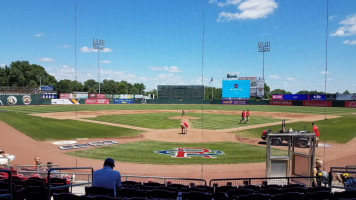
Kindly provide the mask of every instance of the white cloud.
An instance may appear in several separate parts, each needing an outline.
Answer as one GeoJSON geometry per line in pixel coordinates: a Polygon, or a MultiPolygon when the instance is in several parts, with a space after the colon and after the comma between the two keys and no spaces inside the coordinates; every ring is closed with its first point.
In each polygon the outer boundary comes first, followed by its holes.
{"type": "Polygon", "coordinates": [[[331,34],[331,36],[347,36],[356,35],[356,12],[355,14],[348,16],[343,20],[338,23],[341,25],[343,25],[337,29],[336,32],[331,34]]]}
{"type": "Polygon", "coordinates": [[[101,60],[100,63],[109,64],[112,62],[108,60],[101,60]]]}
{"type": "Polygon", "coordinates": [[[5,68],[6,64],[1,64],[0,62],[0,67],[3,68],[5,68]]]}
{"type": "Polygon", "coordinates": [[[323,71],[319,73],[323,74],[330,74],[330,72],[328,71],[323,71]]]}
{"type": "Polygon", "coordinates": [[[37,33],[33,36],[38,37],[44,37],[45,35],[45,33],[37,33]]]}
{"type": "Polygon", "coordinates": [[[346,40],[342,43],[349,45],[356,45],[356,40],[346,40]]]}
{"type": "Polygon", "coordinates": [[[266,17],[274,12],[274,10],[278,8],[278,4],[273,0],[243,0],[245,1],[237,0],[227,0],[227,1],[223,3],[219,2],[215,2],[218,6],[223,7],[231,5],[235,6],[238,5],[237,8],[240,12],[228,12],[224,11],[220,13],[217,21],[222,22],[236,20],[255,19],[266,18],[266,17]]]}
{"type": "Polygon", "coordinates": [[[71,46],[69,45],[62,45],[58,46],[58,48],[69,48],[71,46]]]}
{"type": "Polygon", "coordinates": [[[277,75],[269,75],[269,78],[274,79],[278,79],[281,78],[277,75]]]}
{"type": "Polygon", "coordinates": [[[53,63],[55,61],[51,58],[47,58],[43,57],[45,58],[37,58],[37,61],[44,62],[49,62],[53,63]]]}
{"type": "Polygon", "coordinates": [[[182,72],[181,71],[178,67],[174,66],[169,67],[163,66],[165,67],[150,66],[148,68],[154,71],[166,71],[174,73],[178,72],[182,72]]]}
{"type": "MultiPolygon", "coordinates": [[[[90,48],[86,46],[82,47],[81,46],[80,51],[84,53],[99,52],[98,51],[97,49],[90,48]]],[[[100,50],[100,52],[107,52],[105,53],[109,52],[112,52],[112,49],[108,48],[104,48],[103,50],[100,50]]]]}
{"type": "Polygon", "coordinates": [[[291,77],[290,77],[285,80],[289,81],[296,81],[296,79],[291,77]]]}

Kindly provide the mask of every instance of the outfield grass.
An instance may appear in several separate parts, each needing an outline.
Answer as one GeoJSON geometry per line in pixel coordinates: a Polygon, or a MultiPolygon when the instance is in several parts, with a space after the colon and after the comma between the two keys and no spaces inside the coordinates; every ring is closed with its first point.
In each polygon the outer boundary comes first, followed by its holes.
{"type": "MultiPolygon", "coordinates": [[[[319,127],[320,137],[320,142],[328,142],[345,143],[356,137],[356,115],[352,114],[343,115],[339,118],[329,119],[327,120],[315,121],[316,125],[319,127]]],[[[234,132],[234,133],[239,135],[243,137],[254,138],[260,138],[263,130],[270,128],[273,132],[277,132],[281,129],[281,125],[276,125],[274,126],[251,129],[242,131],[234,132]]],[[[286,129],[292,128],[294,130],[306,130],[312,132],[312,127],[311,122],[302,122],[290,123],[286,122],[286,129]]]]}
{"type": "MultiPolygon", "coordinates": [[[[266,151],[265,147],[232,142],[208,143],[195,143],[191,144],[179,143],[173,143],[153,141],[141,141],[139,142],[129,143],[93,149],[83,150],[67,153],[70,155],[88,158],[92,158],[101,160],[106,157],[112,157],[115,161],[131,163],[152,164],[163,164],[168,165],[177,164],[181,165],[192,164],[226,164],[249,163],[258,163],[265,162],[266,156],[266,151]],[[206,148],[212,150],[219,150],[224,152],[224,155],[217,156],[217,158],[204,158],[199,156],[188,158],[173,158],[169,155],[156,154],[155,151],[175,149],[179,147],[192,148],[206,148]]],[[[281,154],[286,154],[286,151],[276,149],[274,152],[278,152],[281,154]]]]}
{"type": "Polygon", "coordinates": [[[72,120],[60,120],[48,118],[36,117],[38,116],[25,115],[21,113],[11,112],[1,112],[0,116],[0,120],[3,121],[23,133],[36,140],[62,140],[66,139],[87,138],[95,138],[118,137],[125,137],[136,136],[142,131],[112,126],[110,126],[90,123],[72,120]]]}
{"type": "Polygon", "coordinates": [[[216,104],[202,105],[193,105],[161,104],[136,104],[130,105],[110,104],[108,105],[54,105],[32,106],[0,106],[0,110],[14,111],[18,112],[27,113],[39,113],[56,112],[79,111],[85,111],[108,110],[179,110],[183,109],[188,110],[222,110],[241,111],[243,108],[248,109],[252,112],[254,111],[275,112],[307,113],[312,114],[324,114],[341,115],[351,113],[355,113],[356,109],[351,108],[335,107],[318,107],[296,106],[281,106],[259,105],[220,105],[216,104]]]}
{"type": "MultiPolygon", "coordinates": [[[[178,127],[181,122],[181,119],[168,119],[171,117],[180,117],[180,113],[148,113],[143,114],[133,114],[111,115],[104,115],[93,118],[86,118],[91,120],[122,124],[140,127],[155,129],[173,129],[178,127]]],[[[247,124],[238,125],[239,120],[241,119],[240,115],[222,114],[216,114],[204,113],[204,115],[197,113],[188,113],[187,116],[195,117],[199,119],[190,119],[189,121],[192,128],[206,129],[213,130],[232,128],[239,126],[246,126],[274,122],[280,120],[276,119],[267,117],[255,116],[253,121],[251,123],[247,124]]]]}

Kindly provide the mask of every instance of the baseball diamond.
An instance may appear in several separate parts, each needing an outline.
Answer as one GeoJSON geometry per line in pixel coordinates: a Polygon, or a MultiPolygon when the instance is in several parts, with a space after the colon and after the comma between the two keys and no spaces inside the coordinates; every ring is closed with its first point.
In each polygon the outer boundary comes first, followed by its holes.
{"type": "MultiPolygon", "coordinates": [[[[181,116],[180,105],[161,105],[158,109],[157,105],[111,105],[87,106],[83,105],[63,106],[53,106],[9,107],[2,107],[1,122],[0,121],[2,139],[0,145],[8,152],[16,156],[11,165],[31,164],[34,155],[39,155],[43,161],[51,161],[62,166],[70,167],[74,165],[83,167],[92,165],[96,170],[102,166],[102,158],[109,155],[115,158],[122,174],[200,178],[202,166],[204,179],[235,177],[265,177],[265,145],[259,137],[262,129],[269,127],[279,127],[280,120],[286,119],[287,123],[294,128],[308,126],[311,121],[319,121],[320,125],[325,117],[328,123],[337,130],[342,130],[342,123],[348,126],[349,120],[354,120],[356,116],[350,109],[342,109],[334,108],[324,115],[322,108],[312,108],[312,112],[301,107],[267,106],[248,106],[251,112],[250,124],[237,125],[242,106],[238,105],[229,106],[207,105],[204,111],[199,110],[201,106],[187,105],[188,109],[186,116],[181,116]],[[76,141],[76,145],[92,143],[102,141],[113,141],[114,144],[103,146],[92,146],[82,149],[62,150],[52,143],[57,142],[64,142],[68,140],[76,141]],[[93,135],[89,131],[85,138],[81,135],[82,127],[87,127],[91,124],[95,124],[97,129],[93,135]],[[184,120],[190,124],[188,134],[184,135],[180,134],[179,123],[184,120]],[[100,137],[107,130],[117,130],[121,130],[115,135],[100,137]],[[136,130],[132,136],[119,135],[127,130],[136,130]],[[74,121],[77,129],[67,129],[70,121],[74,121]],[[38,132],[43,133],[42,137],[36,136],[37,140],[30,138],[38,132]],[[34,125],[34,127],[22,126],[17,125],[27,123],[34,125]],[[56,140],[52,140],[57,134],[62,136],[56,140]],[[77,106],[78,112],[69,111],[77,106]],[[206,129],[202,123],[210,124],[206,129]]],[[[351,136],[346,141],[337,139],[345,136],[340,132],[336,133],[330,132],[326,141],[321,140],[321,144],[329,147],[316,149],[317,157],[324,158],[326,166],[343,166],[350,163],[355,163],[355,148],[356,140],[354,134],[346,133],[351,136]]],[[[280,146],[273,147],[283,153],[286,147],[280,146]]]]}

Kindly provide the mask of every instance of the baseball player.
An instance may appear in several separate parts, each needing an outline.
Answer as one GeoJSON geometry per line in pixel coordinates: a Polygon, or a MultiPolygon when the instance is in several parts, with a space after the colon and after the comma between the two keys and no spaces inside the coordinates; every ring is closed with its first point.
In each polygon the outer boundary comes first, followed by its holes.
{"type": "Polygon", "coordinates": [[[188,125],[186,122],[183,122],[180,124],[181,128],[181,133],[183,134],[187,134],[187,130],[189,126],[188,125]]]}
{"type": "Polygon", "coordinates": [[[312,123],[313,129],[313,133],[315,133],[316,138],[316,142],[315,146],[318,147],[319,139],[319,132],[318,125],[317,127],[313,121],[312,123]]]}
{"type": "Polygon", "coordinates": [[[240,125],[242,121],[244,121],[246,125],[246,119],[245,118],[246,116],[245,109],[243,109],[241,116],[242,117],[239,123],[240,125]]]}

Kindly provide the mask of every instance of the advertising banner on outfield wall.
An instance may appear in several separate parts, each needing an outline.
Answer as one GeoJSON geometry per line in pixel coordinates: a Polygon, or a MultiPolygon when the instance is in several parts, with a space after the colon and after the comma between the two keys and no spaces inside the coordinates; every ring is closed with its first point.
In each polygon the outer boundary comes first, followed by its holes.
{"type": "Polygon", "coordinates": [[[332,101],[320,101],[316,100],[312,101],[308,100],[309,101],[303,101],[303,106],[311,106],[322,107],[326,106],[324,107],[332,107],[332,101]]]}
{"type": "Polygon", "coordinates": [[[105,94],[105,99],[113,99],[113,95],[111,94],[105,94]]]}
{"type": "Polygon", "coordinates": [[[116,104],[133,104],[136,102],[132,99],[113,99],[113,103],[116,104]]]}
{"type": "Polygon", "coordinates": [[[324,101],[325,99],[325,95],[323,94],[309,94],[309,100],[313,100],[311,101],[315,100],[319,100],[324,101]]]}
{"type": "Polygon", "coordinates": [[[283,94],[280,94],[276,95],[272,95],[272,99],[275,100],[283,100],[283,94]]]}
{"type": "Polygon", "coordinates": [[[355,101],[356,99],[356,95],[354,94],[337,94],[336,96],[336,100],[340,100],[343,101],[341,100],[348,101],[355,101]]]}
{"type": "Polygon", "coordinates": [[[269,103],[269,105],[281,105],[292,106],[293,104],[292,102],[294,101],[288,100],[270,100],[269,103]]]}
{"type": "Polygon", "coordinates": [[[308,94],[283,94],[283,100],[302,100],[300,101],[304,100],[308,100],[309,96],[308,94]]]}
{"type": "Polygon", "coordinates": [[[345,101],[345,107],[354,108],[356,108],[356,101],[345,101]]]}
{"type": "Polygon", "coordinates": [[[106,94],[96,94],[96,98],[99,99],[106,99],[106,94]]]}
{"type": "Polygon", "coordinates": [[[80,104],[79,101],[81,99],[51,99],[51,104],[56,105],[67,105],[80,104]]]}
{"type": "Polygon", "coordinates": [[[70,94],[70,98],[77,99],[88,99],[88,94],[86,93],[87,94],[83,93],[72,93],[74,94],[70,94]]]}
{"type": "Polygon", "coordinates": [[[222,104],[235,105],[246,105],[246,101],[244,100],[222,100],[222,104]]]}
{"type": "Polygon", "coordinates": [[[71,98],[71,94],[67,93],[60,93],[60,99],[70,99],[71,98]]]}
{"type": "Polygon", "coordinates": [[[109,104],[109,99],[85,99],[85,104],[109,104]]]}
{"type": "Polygon", "coordinates": [[[0,106],[13,105],[28,105],[41,104],[42,102],[42,96],[40,95],[0,95],[0,106]],[[36,99],[36,102],[34,102],[34,99],[36,99]]]}

